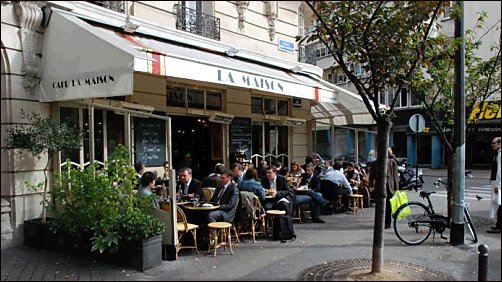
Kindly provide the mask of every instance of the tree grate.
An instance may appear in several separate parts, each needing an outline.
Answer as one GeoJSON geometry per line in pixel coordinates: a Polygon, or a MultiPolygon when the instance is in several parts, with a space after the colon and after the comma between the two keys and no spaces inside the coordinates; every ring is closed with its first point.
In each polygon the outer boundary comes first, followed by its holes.
{"type": "MultiPolygon", "coordinates": [[[[361,270],[371,270],[372,264],[371,259],[361,258],[356,259],[347,259],[330,262],[326,262],[322,264],[311,267],[301,272],[298,276],[297,281],[348,281],[352,280],[349,276],[356,271],[361,270]]],[[[397,272],[407,273],[407,275],[417,281],[455,281],[455,278],[442,272],[429,269],[419,265],[393,260],[385,260],[383,267],[385,268],[392,269],[397,272]]]]}

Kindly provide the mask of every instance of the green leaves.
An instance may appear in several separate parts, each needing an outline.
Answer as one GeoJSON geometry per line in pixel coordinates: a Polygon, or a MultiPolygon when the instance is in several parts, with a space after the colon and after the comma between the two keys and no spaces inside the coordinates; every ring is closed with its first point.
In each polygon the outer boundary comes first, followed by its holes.
{"type": "Polygon", "coordinates": [[[137,181],[134,169],[130,163],[128,151],[124,146],[118,144],[110,160],[106,162],[104,170],[98,172],[97,163],[82,170],[67,164],[68,170],[57,176],[52,194],[54,204],[52,208],[55,225],[57,229],[62,229],[76,235],[86,231],[92,232],[92,250],[102,252],[106,251],[113,252],[117,250],[120,244],[130,240],[138,240],[161,234],[165,228],[164,224],[149,214],[150,203],[146,203],[147,197],[137,197],[133,192],[134,185],[137,181]]]}
{"type": "Polygon", "coordinates": [[[80,145],[82,134],[79,129],[71,125],[64,123],[60,124],[49,117],[45,118],[42,118],[39,113],[26,113],[21,109],[21,116],[28,121],[28,125],[16,126],[7,130],[7,149],[25,149],[39,158],[41,154],[47,153],[51,157],[55,154],[64,149],[76,149],[80,147],[80,145]]]}
{"type": "Polygon", "coordinates": [[[450,3],[446,1],[329,1],[306,1],[318,19],[315,31],[306,37],[307,42],[319,41],[326,45],[332,45],[332,55],[336,62],[356,88],[375,120],[380,119],[384,120],[392,116],[394,105],[383,116],[379,111],[378,94],[388,88],[403,89],[409,81],[411,76],[422,68],[425,58],[425,50],[427,46],[433,47],[439,42],[428,36],[437,17],[443,7],[450,3]],[[351,63],[359,63],[367,74],[366,78],[355,76],[347,65],[351,63]],[[373,101],[372,106],[368,100],[373,101]]]}

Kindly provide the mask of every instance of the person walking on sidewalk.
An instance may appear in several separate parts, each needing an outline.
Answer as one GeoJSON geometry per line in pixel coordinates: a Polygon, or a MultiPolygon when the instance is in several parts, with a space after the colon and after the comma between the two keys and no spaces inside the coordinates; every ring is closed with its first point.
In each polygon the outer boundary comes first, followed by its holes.
{"type": "Polygon", "coordinates": [[[497,137],[492,140],[492,148],[496,153],[492,163],[492,167],[490,179],[490,183],[492,188],[491,195],[491,200],[489,212],[489,218],[493,220],[496,214],[497,216],[497,221],[495,226],[491,228],[488,232],[493,233],[500,233],[500,217],[501,193],[500,188],[501,190],[501,137],[497,137]]]}

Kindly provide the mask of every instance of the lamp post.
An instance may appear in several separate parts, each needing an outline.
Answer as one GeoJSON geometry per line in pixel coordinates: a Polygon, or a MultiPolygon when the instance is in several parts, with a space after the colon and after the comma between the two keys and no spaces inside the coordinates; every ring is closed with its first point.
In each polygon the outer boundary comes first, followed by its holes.
{"type": "Polygon", "coordinates": [[[465,176],[465,114],[464,71],[465,50],[464,45],[464,12],[463,1],[459,1],[460,9],[460,14],[455,20],[455,38],[460,38],[461,43],[457,48],[455,54],[455,62],[454,75],[455,79],[454,90],[454,95],[455,99],[454,106],[454,115],[455,119],[454,130],[454,142],[455,150],[453,166],[454,165],[453,173],[454,179],[452,212],[451,239],[450,243],[453,245],[460,245],[464,244],[464,198],[465,176]]]}

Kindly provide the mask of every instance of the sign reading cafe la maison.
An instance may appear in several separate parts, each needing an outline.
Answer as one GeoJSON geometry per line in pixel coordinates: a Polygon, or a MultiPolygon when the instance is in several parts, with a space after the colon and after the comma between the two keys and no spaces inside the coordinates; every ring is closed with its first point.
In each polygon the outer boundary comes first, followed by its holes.
{"type": "Polygon", "coordinates": [[[98,75],[100,76],[96,76],[74,79],[67,80],[53,81],[52,84],[52,88],[55,89],[61,89],[73,87],[77,87],[85,85],[89,86],[92,85],[96,85],[112,83],[115,81],[115,77],[111,75],[98,75]]]}

